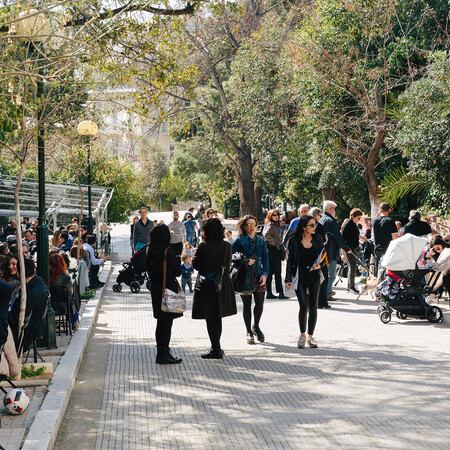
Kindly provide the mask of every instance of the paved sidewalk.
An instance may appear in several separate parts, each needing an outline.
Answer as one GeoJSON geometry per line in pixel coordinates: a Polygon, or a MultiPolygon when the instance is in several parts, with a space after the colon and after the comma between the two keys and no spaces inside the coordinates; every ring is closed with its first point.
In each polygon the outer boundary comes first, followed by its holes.
{"type": "MultiPolygon", "coordinates": [[[[261,326],[267,338],[267,343],[251,346],[246,344],[240,299],[238,315],[223,320],[222,344],[226,355],[223,361],[205,361],[199,357],[209,346],[205,322],[190,319],[190,304],[184,317],[174,322],[171,346],[175,355],[183,357],[183,364],[176,366],[158,366],[154,362],[156,352],[154,336],[156,322],[153,318],[149,292],[144,289],[138,294],[132,294],[126,285],[120,294],[113,293],[111,288],[120,267],[116,265],[107,286],[95,333],[100,333],[107,353],[103,390],[97,411],[89,411],[95,418],[95,449],[212,448],[261,449],[276,448],[450,448],[448,412],[450,408],[449,374],[450,370],[450,314],[446,311],[443,323],[434,325],[420,320],[399,321],[396,317],[387,325],[382,324],[376,314],[376,303],[365,298],[357,302],[340,287],[337,291],[340,300],[333,302],[331,310],[320,310],[316,334],[320,349],[297,349],[298,329],[297,319],[298,305],[296,300],[266,300],[261,326]]],[[[55,448],[80,448],[65,435],[67,442],[55,448]]],[[[73,409],[82,412],[83,405],[74,404],[73,409]]],[[[77,423],[78,430],[85,429],[82,421],[77,423]]]]}

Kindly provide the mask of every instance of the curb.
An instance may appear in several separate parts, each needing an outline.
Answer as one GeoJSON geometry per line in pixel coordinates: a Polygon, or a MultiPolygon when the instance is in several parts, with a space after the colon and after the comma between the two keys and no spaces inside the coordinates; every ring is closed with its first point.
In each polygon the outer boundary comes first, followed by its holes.
{"type": "MultiPolygon", "coordinates": [[[[65,353],[55,371],[46,396],[30,428],[27,436],[21,448],[25,450],[50,450],[54,448],[59,429],[65,414],[87,343],[91,333],[103,293],[103,287],[93,298],[88,301],[83,313],[78,330],[72,337],[65,353]]],[[[101,275],[106,274],[103,281],[107,281],[112,270],[112,263],[107,261],[101,275]]]]}

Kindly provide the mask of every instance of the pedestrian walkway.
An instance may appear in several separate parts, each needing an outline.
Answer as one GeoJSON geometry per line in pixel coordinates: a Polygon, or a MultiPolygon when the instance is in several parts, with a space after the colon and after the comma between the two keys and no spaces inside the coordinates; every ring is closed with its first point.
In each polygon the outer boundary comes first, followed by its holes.
{"type": "Polygon", "coordinates": [[[113,293],[111,287],[120,268],[117,264],[107,285],[104,300],[79,378],[56,448],[134,449],[163,448],[218,448],[255,449],[280,448],[448,448],[450,444],[448,413],[450,406],[449,374],[450,370],[450,339],[449,312],[445,314],[443,323],[434,325],[420,320],[399,321],[395,318],[386,326],[377,318],[375,302],[363,298],[358,302],[341,288],[337,289],[339,300],[332,303],[332,310],[320,310],[316,335],[320,349],[297,349],[298,329],[297,319],[298,305],[295,299],[266,301],[261,327],[266,335],[266,343],[252,346],[246,344],[240,301],[238,315],[224,319],[222,340],[225,360],[204,360],[199,357],[209,346],[205,322],[190,319],[190,301],[187,314],[174,322],[171,346],[175,355],[183,357],[183,364],[174,366],[158,366],[154,362],[156,352],[154,336],[156,322],[152,317],[150,294],[145,288],[138,294],[132,294],[126,286],[120,294],[113,293]],[[90,373],[98,374],[92,379],[82,378],[90,373]],[[91,400],[86,407],[87,392],[91,392],[91,400]]]}

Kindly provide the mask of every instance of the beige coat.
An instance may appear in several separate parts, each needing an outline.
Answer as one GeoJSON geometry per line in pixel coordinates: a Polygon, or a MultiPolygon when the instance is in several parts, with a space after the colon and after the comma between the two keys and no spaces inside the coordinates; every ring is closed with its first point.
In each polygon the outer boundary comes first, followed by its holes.
{"type": "Polygon", "coordinates": [[[13,336],[10,328],[8,325],[8,337],[3,349],[1,356],[0,365],[0,374],[5,375],[9,377],[14,377],[20,374],[21,370],[16,351],[13,336]]]}

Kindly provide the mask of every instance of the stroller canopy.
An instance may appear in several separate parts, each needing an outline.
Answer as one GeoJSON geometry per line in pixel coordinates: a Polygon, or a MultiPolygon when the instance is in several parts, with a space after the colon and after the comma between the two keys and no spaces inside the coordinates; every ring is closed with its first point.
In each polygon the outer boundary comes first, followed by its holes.
{"type": "Polygon", "coordinates": [[[389,270],[398,271],[411,270],[415,269],[417,260],[419,259],[424,248],[428,242],[426,238],[417,237],[411,234],[407,234],[393,241],[391,241],[387,250],[380,262],[381,266],[389,270]]]}

